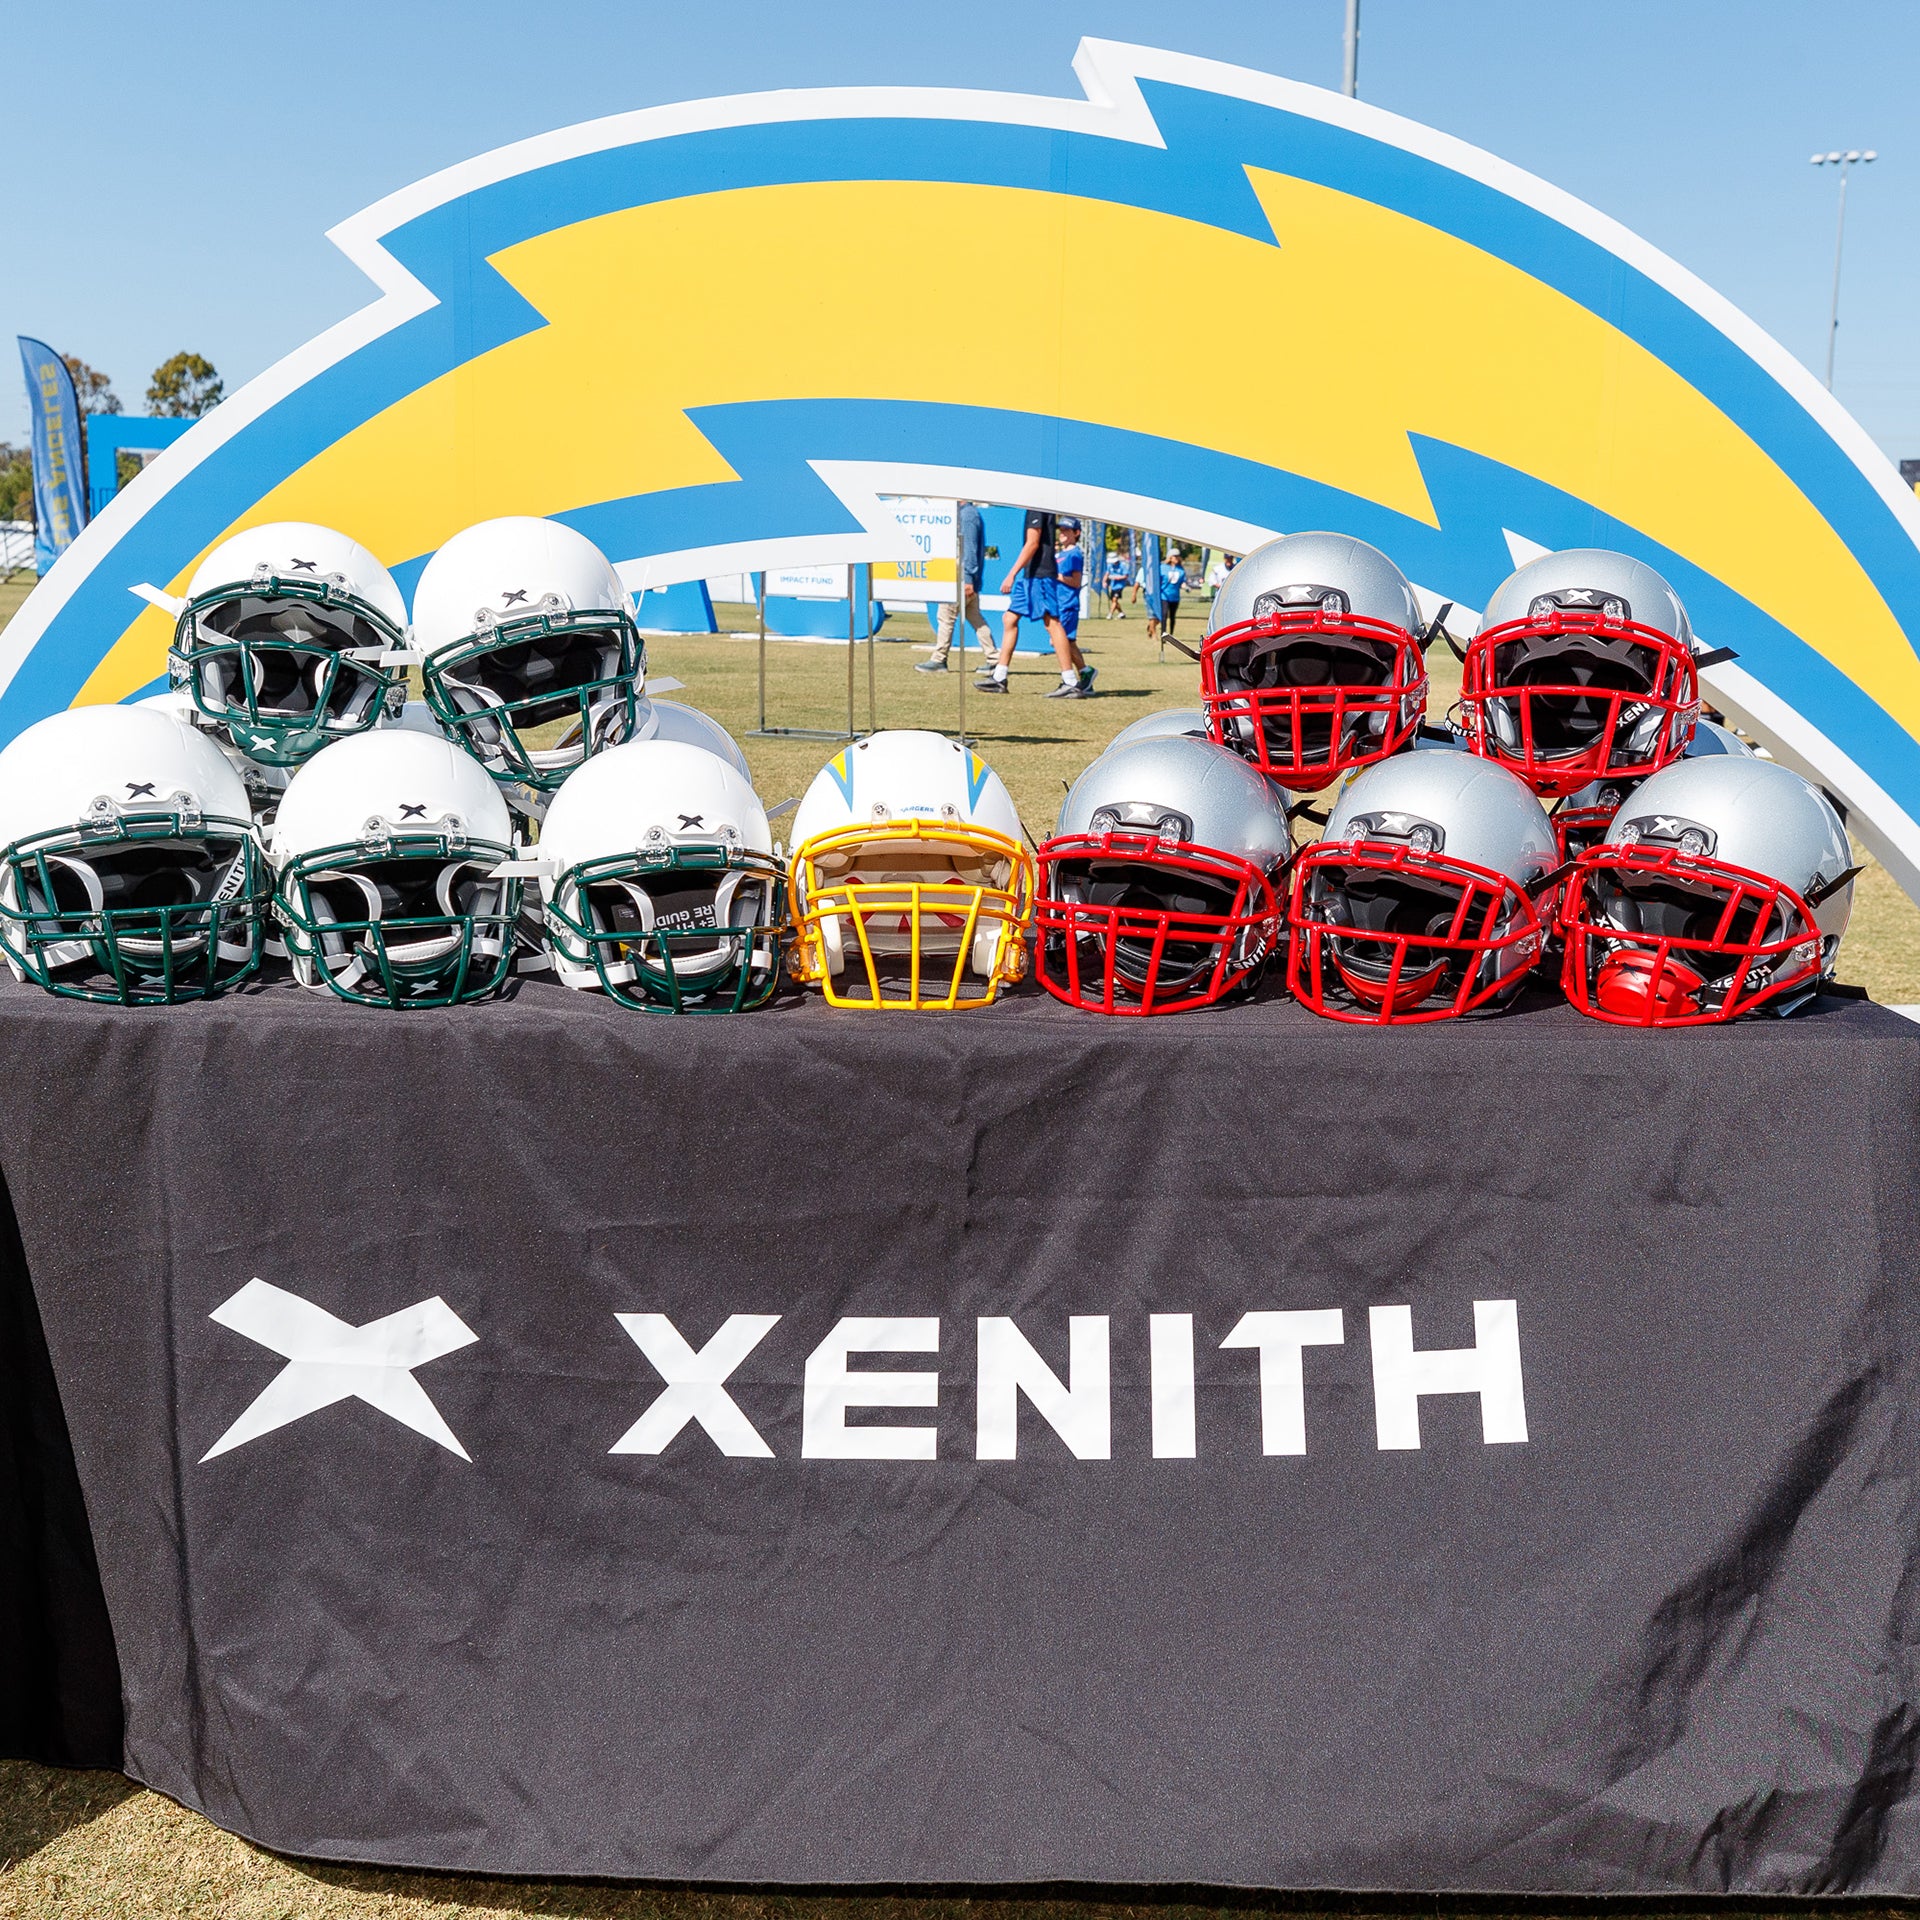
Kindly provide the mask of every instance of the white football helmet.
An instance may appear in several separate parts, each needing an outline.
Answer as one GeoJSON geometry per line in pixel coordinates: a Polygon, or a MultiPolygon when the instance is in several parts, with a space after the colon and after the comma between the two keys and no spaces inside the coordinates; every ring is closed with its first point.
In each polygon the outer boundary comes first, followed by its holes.
{"type": "Polygon", "coordinates": [[[260,966],[271,890],[241,777],[212,739],[162,712],[131,706],[89,706],[56,713],[24,731],[0,753],[0,951],[14,975],[61,996],[128,1004],[168,1004],[206,997],[252,975],[260,966]]]}
{"type": "Polygon", "coordinates": [[[371,728],[402,697],[403,677],[397,664],[386,658],[403,646],[406,617],[403,599],[388,570],[366,549],[339,531],[290,521],[254,527],[214,547],[191,578],[169,655],[169,677],[249,760],[282,767],[297,766],[330,742],[371,728]]]}
{"type": "Polygon", "coordinates": [[[739,1011],[762,1004],[778,985],[784,887],[765,811],[750,785],[726,760],[700,747],[658,739],[624,743],[596,755],[569,778],[552,799],[539,841],[548,947],[558,978],[570,988],[599,988],[624,1005],[650,1011],[715,1013],[739,1011]]]}
{"type": "Polygon", "coordinates": [[[853,744],[837,753],[811,784],[795,816],[789,893],[796,937],[791,966],[796,979],[820,984],[830,1005],[863,1009],[952,1009],[984,1006],[1026,970],[1025,939],[1032,925],[1035,866],[1010,796],[998,775],[972,751],[934,732],[889,730],[853,744]]]}
{"type": "Polygon", "coordinates": [[[494,870],[512,858],[512,819],[497,786],[473,759],[447,739],[395,727],[339,742],[299,769],[282,799],[267,841],[286,949],[301,983],[357,1003],[397,1009],[445,1006],[481,998],[504,984],[512,964],[521,883],[494,870]]]}
{"type": "Polygon", "coordinates": [[[224,755],[240,777],[246,789],[256,820],[272,811],[291,776],[292,768],[254,761],[235,745],[225,729],[208,720],[187,688],[179,687],[132,702],[136,708],[162,712],[199,732],[224,755]]]}
{"type": "Polygon", "coordinates": [[[1749,754],[1682,759],[1646,779],[1623,801],[1600,842],[1581,856],[1562,902],[1563,987],[1580,1011],[1616,1024],[1668,1027],[1723,1022],[1760,1007],[1787,1012],[1813,996],[1832,972],[1849,919],[1856,872],[1843,822],[1823,794],[1788,767],[1749,754]]]}
{"type": "Polygon", "coordinates": [[[645,653],[627,592],[603,554],[588,538],[553,520],[509,516],[480,523],[455,535],[426,563],[414,593],[413,639],[420,657],[425,697],[441,725],[498,779],[551,792],[590,754],[634,736],[640,719],[645,653]]]}

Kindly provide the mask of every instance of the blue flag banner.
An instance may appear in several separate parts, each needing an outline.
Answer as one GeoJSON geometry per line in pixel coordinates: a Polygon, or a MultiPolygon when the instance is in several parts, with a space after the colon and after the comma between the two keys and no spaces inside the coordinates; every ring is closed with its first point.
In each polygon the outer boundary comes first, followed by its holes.
{"type": "Polygon", "coordinates": [[[42,576],[77,536],[86,521],[81,452],[82,416],[69,370],[61,356],[39,341],[19,336],[30,406],[34,487],[36,569],[42,576]]]}
{"type": "Polygon", "coordinates": [[[1161,540],[1157,533],[1147,533],[1144,540],[1143,569],[1143,593],[1155,622],[1163,621],[1165,614],[1162,574],[1161,540]]]}

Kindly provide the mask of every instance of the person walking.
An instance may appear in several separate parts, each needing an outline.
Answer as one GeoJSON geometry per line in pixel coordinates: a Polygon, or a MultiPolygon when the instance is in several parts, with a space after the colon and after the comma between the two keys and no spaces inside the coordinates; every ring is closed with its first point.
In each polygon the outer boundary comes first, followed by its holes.
{"type": "Polygon", "coordinates": [[[1123,617],[1123,596],[1131,574],[1131,566],[1124,549],[1116,547],[1106,555],[1104,588],[1108,604],[1106,617],[1110,620],[1123,617]]]}
{"type": "Polygon", "coordinates": [[[1181,549],[1169,545],[1162,567],[1161,594],[1163,613],[1163,631],[1158,637],[1163,641],[1174,636],[1180,600],[1185,584],[1185,566],[1181,549]]]}
{"type": "Polygon", "coordinates": [[[1087,576],[1084,551],[1080,544],[1081,525],[1075,518],[1063,517],[1056,522],[1056,580],[1054,597],[1057,615],[1079,667],[1077,674],[1080,692],[1083,696],[1091,693],[1098,669],[1086,665],[1078,645],[1077,634],[1087,576]]]}
{"type": "Polygon", "coordinates": [[[983,521],[978,506],[969,501],[957,503],[955,602],[940,603],[936,612],[936,643],[929,660],[916,664],[916,670],[925,673],[945,673],[958,618],[976,631],[982,659],[993,651],[993,639],[980,604],[985,549],[983,521]]]}
{"type": "Polygon", "coordinates": [[[1011,597],[997,659],[974,683],[979,692],[997,694],[1008,693],[1008,670],[1018,641],[1021,617],[1043,620],[1061,669],[1061,683],[1048,697],[1084,697],[1084,664],[1075,641],[1070,640],[1059,616],[1056,594],[1058,572],[1054,515],[1038,511],[1028,511],[1022,547],[1000,588],[1011,597]]]}

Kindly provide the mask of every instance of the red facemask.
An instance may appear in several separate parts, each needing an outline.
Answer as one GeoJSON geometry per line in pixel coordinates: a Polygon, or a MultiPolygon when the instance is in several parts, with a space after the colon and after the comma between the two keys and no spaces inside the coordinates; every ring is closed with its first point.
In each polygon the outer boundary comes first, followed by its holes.
{"type": "Polygon", "coordinates": [[[1278,609],[1210,633],[1201,646],[1201,693],[1210,735],[1289,789],[1316,792],[1353,769],[1385,758],[1407,743],[1425,713],[1428,677],[1422,646],[1410,632],[1385,622],[1308,605],[1278,609]]]}
{"type": "Polygon", "coordinates": [[[1037,973],[1043,987],[1056,998],[1085,1010],[1124,1015],[1162,1014],[1213,1005],[1254,984],[1281,942],[1282,910],[1271,879],[1251,863],[1222,852],[1133,830],[1051,838],[1038,849],[1040,888],[1036,916],[1037,973]]]}
{"type": "Polygon", "coordinates": [[[1701,709],[1697,670],[1689,643],[1631,620],[1615,621],[1594,610],[1557,608],[1543,618],[1526,617],[1483,630],[1467,645],[1458,713],[1472,751],[1512,768],[1542,796],[1565,796],[1599,778],[1641,778],[1682,757],[1701,709]]]}
{"type": "Polygon", "coordinates": [[[1291,990],[1306,1006],[1328,1018],[1366,1024],[1425,1023],[1458,1017],[1509,995],[1541,958],[1545,940],[1542,909],[1523,887],[1497,872],[1394,841],[1360,841],[1314,845],[1295,859],[1289,905],[1291,990]]]}
{"type": "Polygon", "coordinates": [[[1568,998],[1581,1012],[1610,1023],[1649,1027],[1687,1026],[1728,1021],[1782,994],[1817,984],[1822,975],[1823,941],[1808,903],[1788,886],[1729,864],[1671,847],[1606,845],[1584,853],[1565,889],[1559,916],[1565,945],[1562,984],[1568,998]]]}

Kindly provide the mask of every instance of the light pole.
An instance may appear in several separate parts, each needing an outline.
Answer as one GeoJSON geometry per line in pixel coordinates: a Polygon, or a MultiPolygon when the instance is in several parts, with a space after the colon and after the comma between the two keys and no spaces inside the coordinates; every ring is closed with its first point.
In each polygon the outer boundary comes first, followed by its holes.
{"type": "Polygon", "coordinates": [[[1847,150],[1812,154],[1809,161],[1816,167],[1835,163],[1840,169],[1840,182],[1825,384],[1831,393],[1833,387],[1840,283],[1846,207],[1847,186],[1851,168],[1856,163],[1871,163],[1878,157],[1875,150],[1847,150]]]}
{"type": "Polygon", "coordinates": [[[1343,37],[1343,92],[1346,97],[1357,98],[1357,83],[1360,0],[1345,0],[1345,23],[1343,37]]]}

